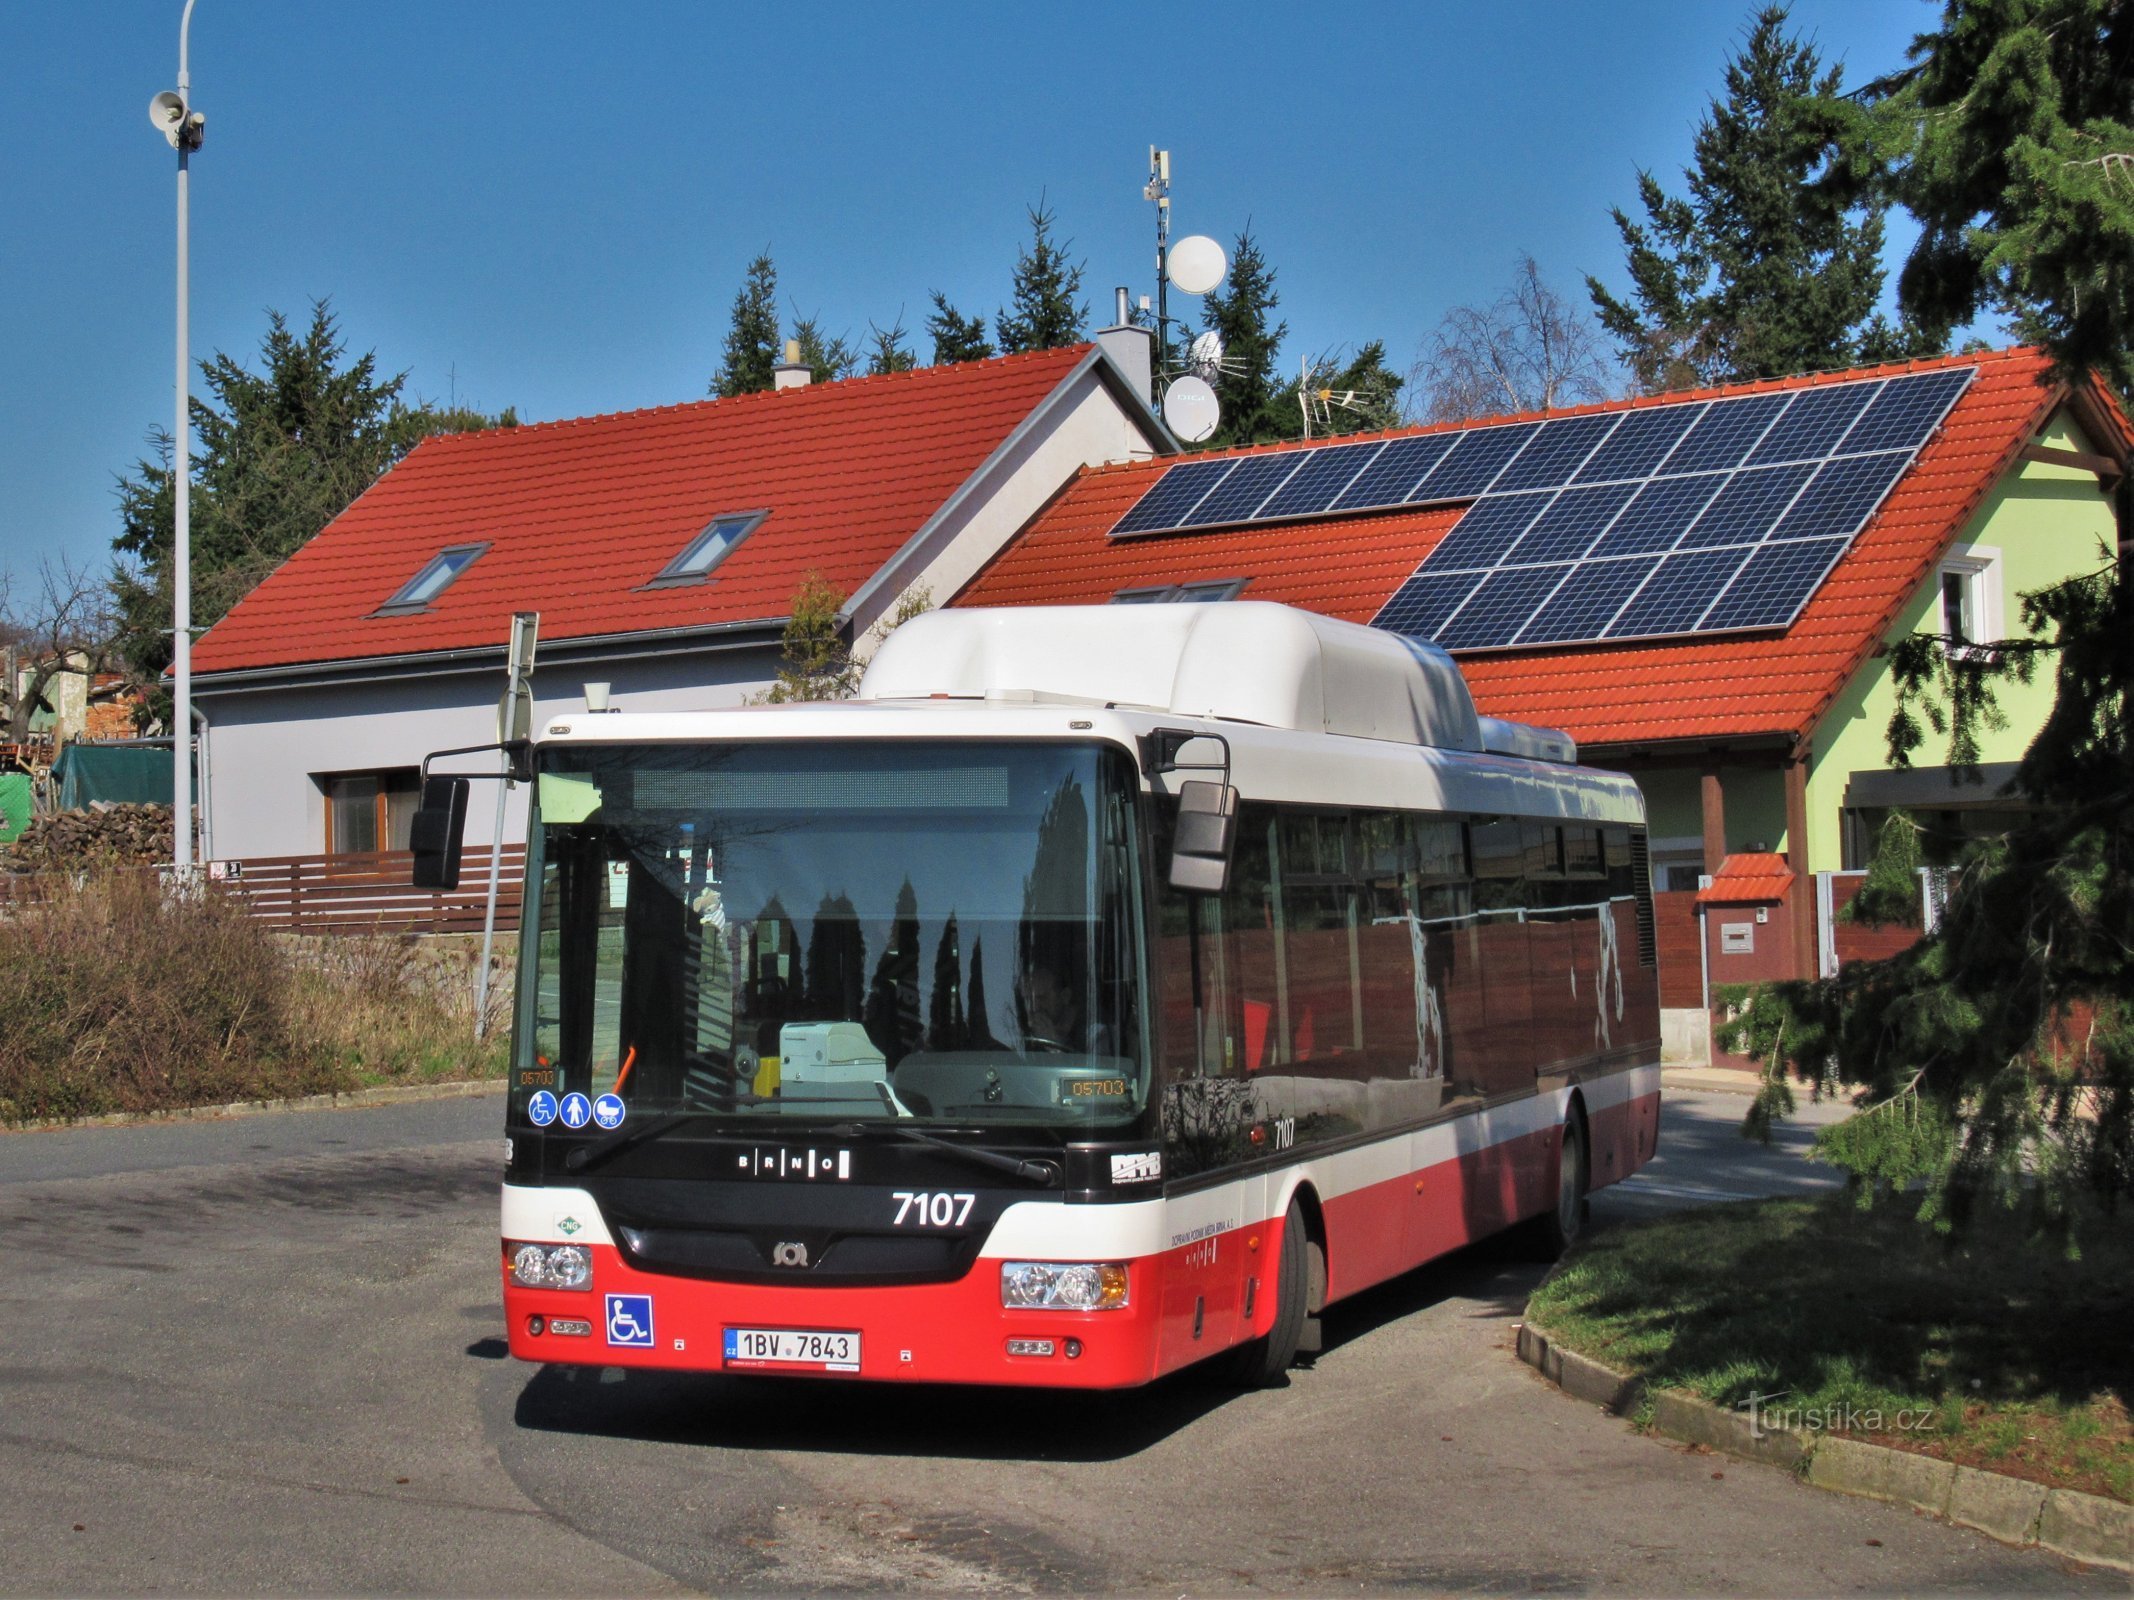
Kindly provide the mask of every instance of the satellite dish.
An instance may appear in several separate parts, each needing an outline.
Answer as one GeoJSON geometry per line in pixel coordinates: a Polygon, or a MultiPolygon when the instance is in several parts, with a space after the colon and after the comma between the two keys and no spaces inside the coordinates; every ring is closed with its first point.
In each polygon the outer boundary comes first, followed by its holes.
{"type": "Polygon", "coordinates": [[[1226,348],[1218,331],[1208,329],[1191,340],[1187,356],[1187,365],[1193,374],[1206,378],[1220,372],[1226,348]]]}
{"type": "Polygon", "coordinates": [[[1180,239],[1169,247],[1166,260],[1166,271],[1171,283],[1184,292],[1196,295],[1207,294],[1221,282],[1227,270],[1227,261],[1221,246],[1212,238],[1202,235],[1192,235],[1180,239]]]}
{"type": "Polygon", "coordinates": [[[1164,420],[1174,435],[1185,442],[1201,442],[1215,431],[1220,418],[1219,403],[1214,389],[1203,378],[1189,375],[1176,379],[1167,389],[1163,403],[1164,420]]]}

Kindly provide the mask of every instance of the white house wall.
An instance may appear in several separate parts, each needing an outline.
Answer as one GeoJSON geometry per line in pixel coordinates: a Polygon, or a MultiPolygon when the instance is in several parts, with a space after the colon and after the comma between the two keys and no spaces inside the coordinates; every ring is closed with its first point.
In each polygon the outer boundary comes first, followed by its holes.
{"type": "MultiPolygon", "coordinates": [[[[494,740],[501,668],[489,672],[329,686],[206,692],[199,701],[210,722],[206,749],[207,837],[202,854],[212,859],[315,855],[325,846],[325,803],[319,776],[417,766],[432,751],[494,740]]],[[[630,711],[730,709],[766,686],[776,668],[776,651],[758,647],[536,671],[536,725],[561,715],[584,715],[583,682],[610,681],[614,705],[630,711]]],[[[486,846],[493,837],[494,794],[477,784],[468,809],[467,843],[486,846]]],[[[520,842],[525,834],[524,789],[507,796],[505,839],[520,842]]],[[[481,771],[494,757],[470,757],[449,764],[448,770],[481,771]]]]}

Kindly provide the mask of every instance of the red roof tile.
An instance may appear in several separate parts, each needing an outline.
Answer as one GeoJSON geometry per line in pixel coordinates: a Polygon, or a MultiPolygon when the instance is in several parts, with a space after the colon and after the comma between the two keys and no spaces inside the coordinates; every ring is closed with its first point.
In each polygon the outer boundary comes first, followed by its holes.
{"type": "MultiPolygon", "coordinates": [[[[1481,711],[1563,729],[1588,746],[1807,735],[1882,637],[1946,547],[2065,393],[2053,384],[2040,353],[2016,349],[1578,408],[1606,411],[1953,365],[1977,365],[1979,375],[1790,628],[1778,633],[1466,654],[1459,661],[1481,711]]],[[[1108,530],[1169,465],[1163,460],[1088,471],[956,597],[958,606],[1102,602],[1123,587],[1248,576],[1244,598],[1283,600],[1346,619],[1367,623],[1460,515],[1457,507],[1111,540],[1108,530]]]]}
{"type": "Polygon", "coordinates": [[[1746,852],[1728,855],[1710,883],[1697,891],[1697,904],[1738,904],[1783,900],[1790,889],[1795,874],[1783,854],[1763,852],[1746,852]]]}
{"type": "Polygon", "coordinates": [[[811,569],[849,593],[877,572],[1089,352],[1086,346],[706,402],[428,439],[250,593],[195,646],[194,665],[200,673],[501,646],[514,610],[540,610],[543,642],[785,617],[793,592],[811,569]],[[769,508],[770,514],[701,585],[643,589],[717,514],[769,508]],[[424,613],[383,618],[372,614],[444,546],[481,541],[491,545],[424,613]]]}

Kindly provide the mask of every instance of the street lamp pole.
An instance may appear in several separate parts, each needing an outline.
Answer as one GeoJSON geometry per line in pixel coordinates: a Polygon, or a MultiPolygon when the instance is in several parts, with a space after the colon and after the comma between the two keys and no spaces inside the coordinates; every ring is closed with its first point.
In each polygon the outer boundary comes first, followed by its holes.
{"type": "Polygon", "coordinates": [[[174,670],[173,789],[174,874],[182,886],[189,882],[194,872],[190,567],[189,264],[188,159],[204,137],[204,118],[190,107],[189,26],[195,0],[186,0],[181,19],[177,89],[154,97],[150,110],[151,120],[177,152],[176,326],[173,485],[174,500],[173,621],[174,670]]]}

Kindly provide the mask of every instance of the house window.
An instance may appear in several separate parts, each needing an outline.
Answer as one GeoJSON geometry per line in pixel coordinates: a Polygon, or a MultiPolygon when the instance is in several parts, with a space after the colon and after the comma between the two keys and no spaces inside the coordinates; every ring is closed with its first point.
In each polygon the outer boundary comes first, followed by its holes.
{"type": "Polygon", "coordinates": [[[1237,578],[1120,590],[1114,595],[1111,604],[1170,603],[1214,603],[1234,599],[1244,588],[1248,579],[1237,578]]]}
{"type": "Polygon", "coordinates": [[[351,855],[409,848],[410,828],[419,797],[419,770],[412,767],[378,772],[321,776],[317,778],[325,797],[325,848],[328,855],[351,855]]]}
{"type": "Polygon", "coordinates": [[[1999,550],[1973,546],[1950,553],[1939,568],[1935,623],[1952,650],[1987,643],[2003,637],[2000,596],[1999,550]]]}
{"type": "Polygon", "coordinates": [[[470,543],[446,548],[428,562],[399,590],[376,611],[373,615],[396,615],[416,613],[427,609],[431,602],[457,579],[489,546],[485,543],[470,543]]]}
{"type": "Polygon", "coordinates": [[[723,515],[716,518],[681,551],[651,582],[651,586],[672,586],[702,582],[733,548],[767,516],[767,511],[757,511],[723,515]]]}

